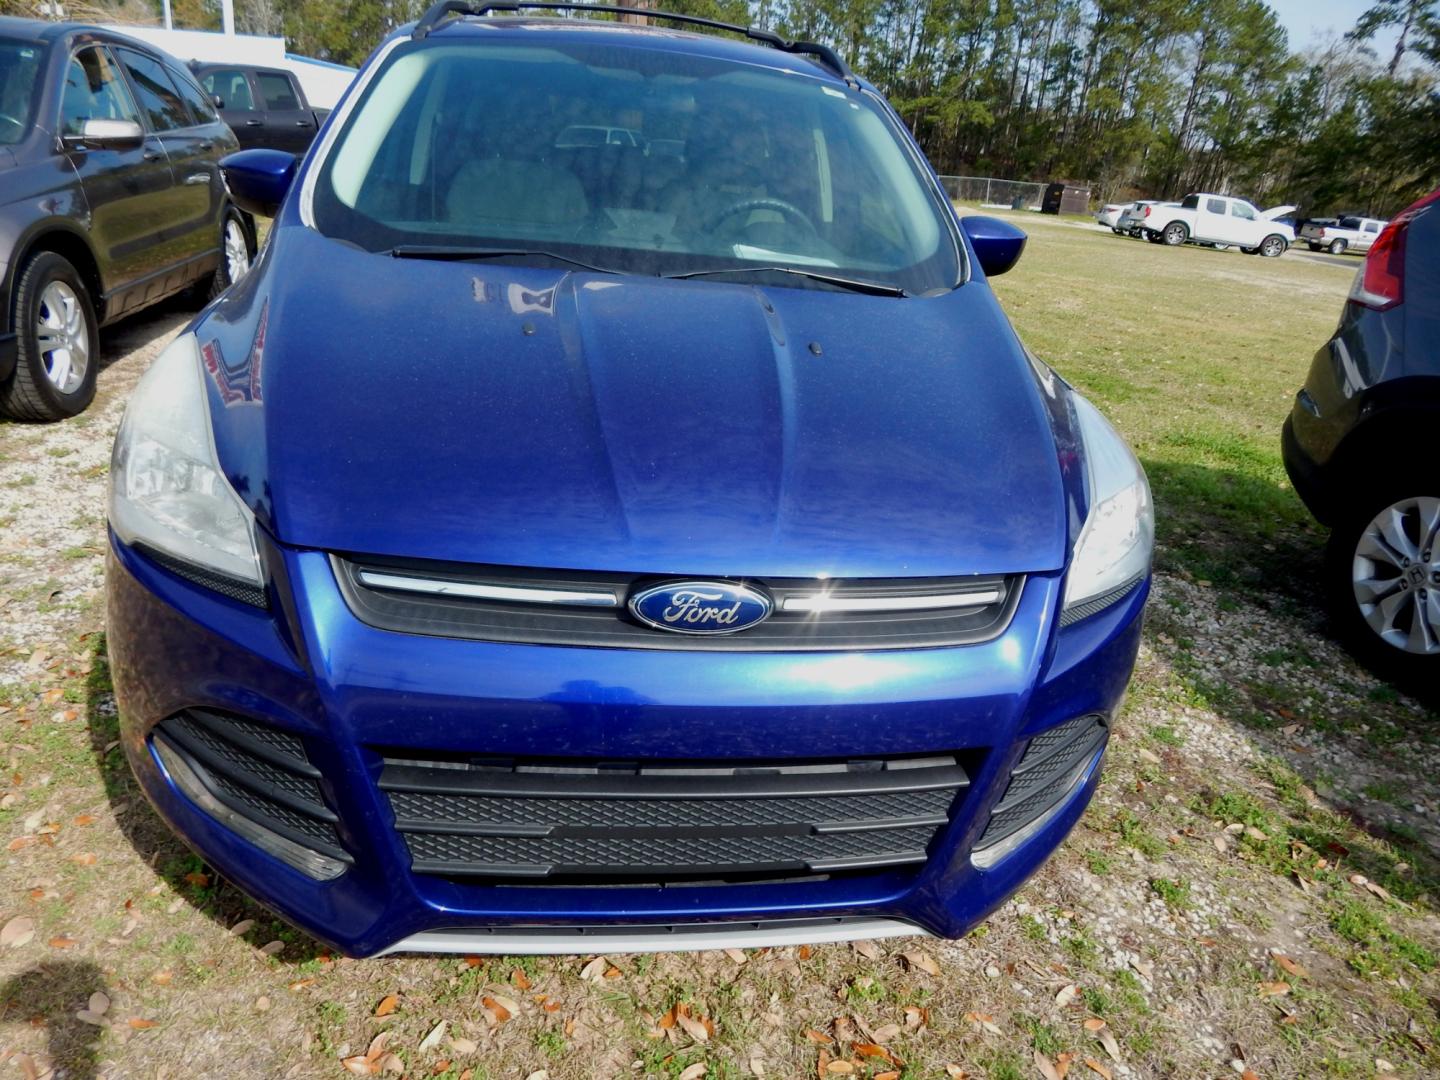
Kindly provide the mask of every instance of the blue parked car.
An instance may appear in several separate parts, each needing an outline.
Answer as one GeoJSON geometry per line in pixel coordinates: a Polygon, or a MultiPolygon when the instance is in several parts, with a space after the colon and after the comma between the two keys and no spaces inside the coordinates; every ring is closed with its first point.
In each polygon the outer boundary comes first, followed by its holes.
{"type": "Polygon", "coordinates": [[[740,33],[733,37],[527,13],[448,0],[380,45],[304,160],[256,149],[226,160],[233,198],[276,219],[252,272],[203,312],[155,362],[134,393],[116,441],[110,506],[109,641],[127,754],[145,792],[169,824],[230,881],[318,938],[355,956],[393,951],[570,952],[700,948],[967,931],[1017,889],[1058,845],[1086,806],[1136,654],[1153,550],[1151,495],[1139,462],[1097,410],[1021,345],[987,282],[1020,256],[1024,233],[996,219],[956,216],[896,114],[827,47],[680,16],[647,16],[740,33]],[[626,139],[576,140],[577,127],[627,131],[626,139]]]}

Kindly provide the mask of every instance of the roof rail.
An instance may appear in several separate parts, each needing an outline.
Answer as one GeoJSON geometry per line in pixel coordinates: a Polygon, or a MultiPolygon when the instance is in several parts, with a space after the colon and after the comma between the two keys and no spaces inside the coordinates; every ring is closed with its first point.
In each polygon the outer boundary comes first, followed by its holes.
{"type": "Polygon", "coordinates": [[[438,0],[419,19],[411,36],[416,40],[423,39],[449,15],[463,16],[481,16],[496,12],[520,12],[530,10],[543,10],[640,16],[688,25],[694,25],[731,32],[789,53],[813,56],[854,88],[859,88],[858,80],[844,60],[833,48],[820,43],[788,39],[770,31],[702,17],[620,5],[565,2],[545,2],[541,0],[489,0],[475,4],[469,0],[438,0]]]}

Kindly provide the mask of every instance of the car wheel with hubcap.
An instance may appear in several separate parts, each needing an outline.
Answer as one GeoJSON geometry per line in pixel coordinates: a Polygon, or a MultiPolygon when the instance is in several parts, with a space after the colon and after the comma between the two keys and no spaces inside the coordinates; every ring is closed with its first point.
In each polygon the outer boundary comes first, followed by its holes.
{"type": "Polygon", "coordinates": [[[1328,250],[1331,255],[1340,255],[1346,250],[1347,242],[1342,239],[1335,239],[1329,243],[1328,250]]]}
{"type": "Polygon", "coordinates": [[[1178,246],[1184,244],[1188,238],[1188,228],[1181,222],[1172,222],[1165,227],[1162,234],[1163,242],[1169,246],[1178,246]]]}
{"type": "Polygon", "coordinates": [[[232,207],[228,209],[223,221],[221,233],[221,259],[212,277],[203,283],[203,292],[197,289],[202,301],[207,303],[220,295],[225,289],[242,278],[248,273],[254,253],[250,237],[250,231],[240,212],[232,207]]]}
{"type": "Polygon", "coordinates": [[[28,261],[19,277],[15,293],[14,322],[18,330],[16,370],[0,390],[0,412],[19,420],[56,421],[82,412],[94,398],[99,354],[98,322],[86,283],[71,262],[52,252],[41,252],[28,261]]]}
{"type": "Polygon", "coordinates": [[[1283,254],[1288,246],[1284,238],[1278,235],[1271,235],[1264,239],[1258,249],[1261,256],[1269,258],[1277,257],[1283,254]]]}
{"type": "Polygon", "coordinates": [[[1327,555],[1330,601],[1339,628],[1365,658],[1384,671],[1431,678],[1440,673],[1440,481],[1419,479],[1366,502],[1340,522],[1332,534],[1327,555]]]}

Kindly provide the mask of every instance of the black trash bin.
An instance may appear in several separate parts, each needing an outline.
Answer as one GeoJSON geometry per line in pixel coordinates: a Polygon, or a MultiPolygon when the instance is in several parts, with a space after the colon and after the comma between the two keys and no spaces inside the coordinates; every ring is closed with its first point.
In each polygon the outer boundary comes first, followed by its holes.
{"type": "Polygon", "coordinates": [[[1090,185],[1067,181],[1058,181],[1050,183],[1046,188],[1041,207],[1043,213],[1052,214],[1069,213],[1084,214],[1088,212],[1090,193],[1090,185]]]}

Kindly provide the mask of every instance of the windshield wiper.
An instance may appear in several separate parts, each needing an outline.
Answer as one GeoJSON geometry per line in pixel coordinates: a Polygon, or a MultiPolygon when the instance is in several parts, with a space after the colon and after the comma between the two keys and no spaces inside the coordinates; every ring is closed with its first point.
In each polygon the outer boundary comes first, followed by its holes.
{"type": "Polygon", "coordinates": [[[467,247],[439,245],[399,245],[389,250],[388,254],[394,258],[423,259],[442,261],[477,261],[508,257],[541,257],[588,271],[605,274],[616,274],[620,271],[597,266],[543,249],[467,247]]]}
{"type": "Polygon", "coordinates": [[[911,295],[902,288],[885,283],[851,278],[788,266],[757,266],[725,269],[704,270],[662,275],[670,279],[685,279],[736,274],[771,273],[781,273],[800,276],[851,291],[881,296],[906,297],[911,295]]]}

